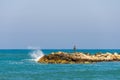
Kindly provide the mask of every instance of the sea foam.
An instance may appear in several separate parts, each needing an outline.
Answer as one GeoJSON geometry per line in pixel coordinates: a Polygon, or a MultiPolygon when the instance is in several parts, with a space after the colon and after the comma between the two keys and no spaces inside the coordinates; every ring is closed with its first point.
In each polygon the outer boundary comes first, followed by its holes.
{"type": "Polygon", "coordinates": [[[38,50],[34,50],[34,51],[30,53],[30,55],[32,58],[32,60],[37,62],[40,58],[44,56],[44,54],[41,50],[37,49],[38,50]]]}

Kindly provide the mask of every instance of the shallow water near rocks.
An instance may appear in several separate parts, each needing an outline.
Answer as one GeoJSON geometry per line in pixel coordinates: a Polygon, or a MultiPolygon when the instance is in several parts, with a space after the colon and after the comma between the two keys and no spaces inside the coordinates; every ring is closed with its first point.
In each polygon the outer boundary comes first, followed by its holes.
{"type": "MultiPolygon", "coordinates": [[[[43,80],[41,79],[46,80],[119,80],[120,78],[119,73],[120,75],[120,62],[104,62],[88,64],[43,64],[35,62],[34,60],[29,54],[35,50],[0,50],[0,80],[43,80]]],[[[120,53],[120,50],[100,50],[96,49],[98,50],[79,50],[79,52],[89,52],[93,54],[97,52],[115,52],[120,53]]],[[[52,50],[54,49],[49,50],[45,49],[47,50],[42,50],[44,54],[48,54],[52,52],[62,51],[67,52],[72,52],[72,50],[52,50]]]]}

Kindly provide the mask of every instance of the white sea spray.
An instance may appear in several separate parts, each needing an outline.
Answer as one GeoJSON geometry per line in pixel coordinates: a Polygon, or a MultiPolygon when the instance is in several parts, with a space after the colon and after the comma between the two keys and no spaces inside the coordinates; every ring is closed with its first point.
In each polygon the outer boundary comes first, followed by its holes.
{"type": "Polygon", "coordinates": [[[41,50],[37,49],[38,50],[34,50],[34,51],[30,53],[30,55],[32,59],[32,60],[37,62],[40,58],[44,56],[44,54],[41,50]]]}

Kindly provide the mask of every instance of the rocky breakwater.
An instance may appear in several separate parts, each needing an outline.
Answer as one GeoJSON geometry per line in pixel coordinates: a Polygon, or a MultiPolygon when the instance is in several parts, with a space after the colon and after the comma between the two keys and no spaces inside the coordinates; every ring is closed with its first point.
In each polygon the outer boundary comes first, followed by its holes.
{"type": "Polygon", "coordinates": [[[110,53],[106,52],[108,53],[97,53],[93,55],[92,55],[88,53],[79,53],[81,52],[72,53],[58,52],[54,53],[53,53],[46,55],[45,55],[41,58],[38,60],[38,62],[43,63],[47,63],[62,64],[67,64],[82,63],[89,63],[100,62],[107,61],[105,62],[110,61],[120,61],[120,54],[116,53],[112,53],[114,54],[110,53]]]}

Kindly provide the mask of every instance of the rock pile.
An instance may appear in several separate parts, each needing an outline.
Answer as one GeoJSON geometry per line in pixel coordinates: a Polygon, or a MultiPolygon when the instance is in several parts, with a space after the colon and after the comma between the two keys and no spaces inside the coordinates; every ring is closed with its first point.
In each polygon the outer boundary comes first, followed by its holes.
{"type": "Polygon", "coordinates": [[[111,61],[120,61],[120,54],[116,53],[113,54],[111,53],[106,52],[108,53],[97,53],[93,55],[92,55],[88,53],[79,53],[81,52],[72,53],[58,52],[54,53],[52,53],[48,55],[46,55],[39,59],[38,62],[43,63],[50,63],[61,64],[65,64],[80,63],[91,63],[96,62],[111,61]]]}

